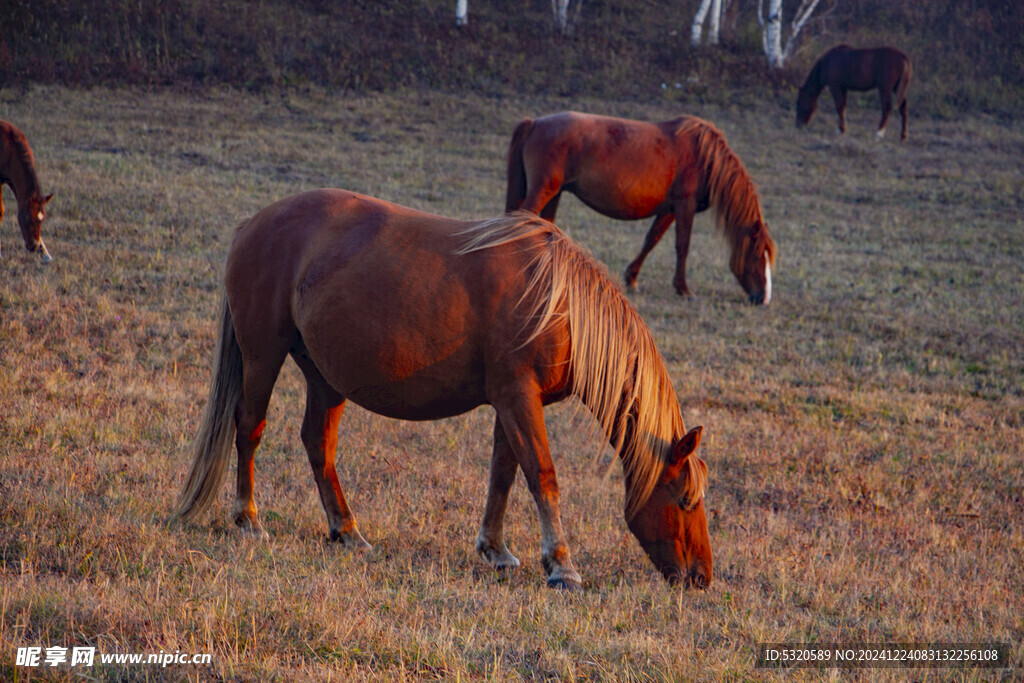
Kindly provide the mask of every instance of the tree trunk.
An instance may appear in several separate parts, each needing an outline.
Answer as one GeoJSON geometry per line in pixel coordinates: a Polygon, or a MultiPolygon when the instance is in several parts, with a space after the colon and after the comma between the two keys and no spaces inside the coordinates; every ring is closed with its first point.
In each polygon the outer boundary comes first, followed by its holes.
{"type": "Polygon", "coordinates": [[[574,4],[575,12],[570,17],[570,0],[551,0],[553,16],[556,28],[561,35],[566,36],[571,34],[575,26],[579,21],[581,7],[583,0],[576,0],[574,4]]]}
{"type": "Polygon", "coordinates": [[[719,41],[721,10],[721,0],[712,0],[708,42],[711,45],[718,45],[719,41]]]}
{"type": "Polygon", "coordinates": [[[457,0],[456,7],[456,26],[463,27],[468,25],[468,0],[457,0]]]}
{"type": "Polygon", "coordinates": [[[564,36],[568,34],[568,27],[569,23],[568,14],[568,10],[569,0],[552,0],[552,7],[553,15],[557,30],[564,36]]]}
{"type": "Polygon", "coordinates": [[[759,0],[759,20],[762,26],[762,38],[764,51],[770,67],[778,69],[784,65],[784,55],[781,42],[783,21],[782,16],[782,0],[769,0],[768,17],[761,21],[759,0]]]}
{"type": "Polygon", "coordinates": [[[701,44],[703,25],[707,14],[711,4],[711,0],[702,0],[693,21],[691,29],[691,45],[696,47],[701,44]]]}
{"type": "Polygon", "coordinates": [[[796,45],[798,37],[802,29],[818,5],[821,0],[802,0],[792,23],[790,35],[786,42],[785,49],[783,53],[783,59],[788,60],[792,55],[796,45]]]}

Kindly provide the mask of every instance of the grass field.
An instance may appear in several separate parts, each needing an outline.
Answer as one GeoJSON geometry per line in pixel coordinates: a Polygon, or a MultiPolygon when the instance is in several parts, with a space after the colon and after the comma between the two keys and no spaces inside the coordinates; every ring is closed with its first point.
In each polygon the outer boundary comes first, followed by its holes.
{"type": "MultiPolygon", "coordinates": [[[[848,135],[840,138],[825,104],[807,131],[794,130],[791,110],[764,103],[719,108],[559,99],[482,98],[415,92],[360,97],[313,91],[266,96],[215,90],[198,93],[47,89],[0,90],[0,118],[16,122],[32,142],[44,190],[56,192],[43,233],[55,261],[47,267],[23,250],[8,189],[0,275],[0,679],[71,679],[85,668],[16,667],[17,647],[94,646],[101,653],[211,653],[212,666],[96,666],[87,673],[102,680],[246,680],[473,679],[646,680],[818,678],[820,669],[784,675],[753,667],[757,642],[1008,642],[1013,669],[874,669],[861,673],[872,680],[1012,679],[1021,676],[1024,594],[1024,125],[974,116],[948,122],[913,117],[908,143],[874,142],[875,99],[853,98],[848,135]],[[299,372],[289,361],[276,390],[257,463],[257,496],[270,542],[241,539],[228,520],[233,472],[210,519],[180,528],[164,525],[188,467],[188,447],[206,398],[222,265],[234,226],[265,204],[300,190],[334,185],[459,218],[488,217],[503,210],[505,144],[518,118],[568,108],[654,120],[689,112],[716,121],[757,182],[779,253],[771,306],[748,307],[707,214],[697,218],[687,277],[698,298],[682,301],[671,288],[671,239],[652,252],[631,300],[651,327],[674,379],[687,426],[705,425],[701,454],[709,466],[708,510],[716,577],[708,592],[674,590],[662,581],[624,525],[620,473],[602,478],[611,451],[591,436],[587,414],[567,404],[548,410],[548,426],[562,493],[563,518],[586,590],[577,596],[544,589],[535,511],[521,481],[507,513],[509,543],[524,567],[502,580],[472,550],[484,503],[492,418],[490,408],[436,423],[391,422],[350,405],[342,421],[338,471],[373,553],[355,556],[325,542],[325,522],[298,433],[304,393],[299,372]]],[[[638,249],[648,224],[612,222],[565,198],[557,222],[618,274],[638,249]]]]}

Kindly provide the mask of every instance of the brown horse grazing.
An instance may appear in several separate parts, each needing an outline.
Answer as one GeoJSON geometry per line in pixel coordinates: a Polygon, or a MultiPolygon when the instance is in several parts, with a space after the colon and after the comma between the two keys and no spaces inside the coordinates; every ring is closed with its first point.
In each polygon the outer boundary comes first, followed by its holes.
{"type": "Polygon", "coordinates": [[[839,129],[842,134],[846,132],[846,118],[845,114],[848,90],[865,91],[877,88],[880,94],[882,114],[876,137],[881,138],[884,134],[887,123],[895,101],[902,118],[901,140],[907,139],[908,113],[906,93],[912,73],[911,62],[905,54],[893,47],[881,47],[868,49],[854,49],[846,45],[839,45],[829,50],[816,61],[798,95],[796,118],[797,128],[809,122],[815,110],[818,96],[824,88],[828,87],[834,100],[839,119],[839,129]]]}
{"type": "MultiPolygon", "coordinates": [[[[40,235],[42,222],[45,217],[45,205],[53,198],[52,194],[45,197],[41,195],[39,182],[35,171],[33,154],[23,133],[9,122],[0,120],[0,190],[4,184],[9,184],[14,192],[18,205],[18,221],[26,247],[29,251],[41,253],[43,261],[49,263],[52,259],[40,235]]],[[[0,191],[0,221],[4,213],[2,194],[0,191]]]]}
{"type": "Polygon", "coordinates": [[[553,221],[562,191],[570,191],[593,209],[612,218],[631,220],[655,216],[641,250],[623,273],[627,287],[633,288],[644,260],[675,219],[676,225],[676,268],[673,283],[679,295],[691,294],[684,275],[694,215],[711,207],[715,211],[718,227],[732,246],[731,269],[752,302],[765,305],[771,300],[771,270],[775,257],[775,246],[762,215],[756,189],[739,159],[728,146],[723,135],[712,124],[695,117],[683,117],[658,124],[572,112],[563,112],[534,120],[526,118],[514,130],[508,154],[506,210],[525,209],[553,221]]]}
{"type": "Polygon", "coordinates": [[[254,452],[260,440],[272,388],[285,358],[290,355],[306,376],[307,400],[301,433],[327,518],[330,538],[351,547],[369,548],[344,497],[335,466],[338,424],[346,399],[384,416],[410,420],[431,420],[459,414],[485,403],[494,406],[496,417],[488,494],[476,549],[496,570],[518,566],[503,538],[503,517],[518,467],[522,470],[537,507],[542,533],[542,561],[549,586],[576,589],[582,582],[571,561],[559,514],[559,491],[546,436],[542,407],[575,395],[590,409],[621,459],[625,482],[625,514],[629,528],[666,579],[704,588],[712,580],[712,558],[703,503],[707,467],[696,454],[701,428],[686,432],[671,381],[648,328],[596,261],[554,226],[525,212],[477,223],[431,215],[342,190],[316,190],[284,199],[258,212],[237,230],[227,260],[216,364],[205,414],[195,444],[194,458],[174,516],[188,519],[209,506],[223,477],[232,441],[237,449],[238,477],[233,519],[243,531],[265,536],[253,498],[254,452]]]}

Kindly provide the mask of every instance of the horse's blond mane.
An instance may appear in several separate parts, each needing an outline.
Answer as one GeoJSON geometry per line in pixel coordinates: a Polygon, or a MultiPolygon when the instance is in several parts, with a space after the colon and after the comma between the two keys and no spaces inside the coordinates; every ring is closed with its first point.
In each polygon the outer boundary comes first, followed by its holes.
{"type": "Polygon", "coordinates": [[[776,250],[763,219],[757,189],[740,160],[728,145],[722,132],[709,122],[696,117],[685,117],[676,134],[692,137],[697,156],[702,166],[702,174],[708,193],[709,206],[714,210],[717,227],[732,247],[731,269],[739,278],[744,271],[746,256],[751,245],[746,243],[749,238],[749,229],[759,222],[766,227],[758,233],[755,253],[760,253],[762,244],[768,254],[770,263],[774,266],[776,250]]]}
{"type": "MultiPolygon", "coordinates": [[[[530,279],[519,302],[531,307],[529,319],[536,321],[524,345],[545,332],[558,320],[566,320],[571,338],[570,366],[573,392],[589,409],[621,458],[626,481],[626,517],[631,518],[650,496],[661,475],[674,443],[685,433],[684,425],[674,387],[648,327],[609,277],[606,268],[552,224],[524,211],[509,215],[480,223],[462,233],[466,241],[457,253],[464,254],[543,235],[544,241],[529,240],[524,248],[535,250],[528,269],[530,279]]],[[[685,497],[695,505],[706,487],[706,465],[694,455],[688,459],[689,475],[685,497]]]]}

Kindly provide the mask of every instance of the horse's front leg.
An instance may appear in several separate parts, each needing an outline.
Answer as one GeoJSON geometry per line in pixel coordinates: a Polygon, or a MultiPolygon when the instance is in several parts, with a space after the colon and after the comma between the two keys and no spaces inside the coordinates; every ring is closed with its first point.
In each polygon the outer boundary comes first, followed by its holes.
{"type": "Polygon", "coordinates": [[[673,284],[678,294],[682,296],[693,296],[686,282],[686,262],[688,254],[696,206],[693,200],[677,202],[675,209],[676,229],[676,266],[673,284]]]}
{"type": "Polygon", "coordinates": [[[844,88],[829,86],[829,89],[834,101],[838,117],[839,133],[846,133],[846,118],[847,92],[844,88]]]}
{"type": "Polygon", "coordinates": [[[635,258],[627,267],[624,273],[625,286],[629,289],[636,289],[636,281],[641,268],[647,256],[660,240],[671,224],[675,217],[672,213],[668,213],[656,216],[645,238],[641,250],[635,258]]]}
{"type": "Polygon", "coordinates": [[[503,537],[503,523],[510,491],[514,483],[518,466],[515,455],[511,449],[500,420],[496,419],[494,430],[494,440],[485,510],[476,545],[476,551],[498,571],[520,567],[520,561],[509,552],[503,537]]]}
{"type": "Polygon", "coordinates": [[[537,508],[542,537],[542,562],[549,587],[570,590],[582,590],[582,581],[572,562],[560,519],[558,486],[547,440],[539,389],[535,383],[528,386],[505,386],[492,401],[512,452],[522,470],[537,508]]]}

